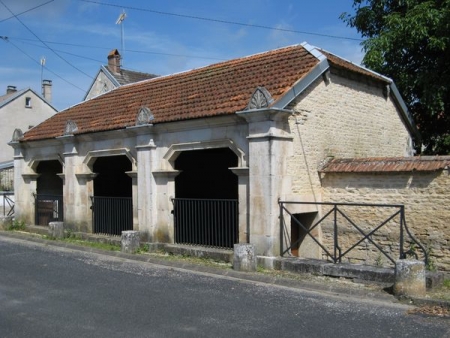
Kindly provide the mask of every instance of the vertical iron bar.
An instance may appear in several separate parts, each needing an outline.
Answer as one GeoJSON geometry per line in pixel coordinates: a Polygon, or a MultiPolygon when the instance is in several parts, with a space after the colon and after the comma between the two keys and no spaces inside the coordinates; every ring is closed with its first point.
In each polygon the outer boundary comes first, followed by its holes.
{"type": "Polygon", "coordinates": [[[335,264],[337,261],[337,254],[338,242],[338,238],[337,219],[337,206],[335,203],[334,208],[334,255],[333,260],[335,264]]]}
{"type": "Polygon", "coordinates": [[[403,231],[404,221],[404,206],[401,206],[400,209],[400,257],[398,258],[403,259],[405,258],[404,249],[404,235],[403,231]]]}

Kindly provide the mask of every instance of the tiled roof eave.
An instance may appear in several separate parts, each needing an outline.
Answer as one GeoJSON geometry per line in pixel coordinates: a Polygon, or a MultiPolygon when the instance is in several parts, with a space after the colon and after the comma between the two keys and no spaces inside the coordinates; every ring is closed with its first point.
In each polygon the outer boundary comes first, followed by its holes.
{"type": "Polygon", "coordinates": [[[390,158],[340,159],[334,159],[326,163],[319,169],[319,173],[373,173],[400,173],[423,172],[434,172],[448,169],[450,162],[450,156],[423,156],[419,157],[390,158]]]}

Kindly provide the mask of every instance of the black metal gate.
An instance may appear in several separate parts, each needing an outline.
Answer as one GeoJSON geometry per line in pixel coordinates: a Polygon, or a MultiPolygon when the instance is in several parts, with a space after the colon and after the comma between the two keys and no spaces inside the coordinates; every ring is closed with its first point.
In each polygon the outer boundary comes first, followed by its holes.
{"type": "Polygon", "coordinates": [[[92,217],[93,223],[93,232],[98,234],[115,235],[120,236],[122,231],[133,230],[133,214],[132,197],[103,197],[91,196],[92,206],[91,208],[93,213],[92,217]]]}
{"type": "Polygon", "coordinates": [[[63,221],[63,196],[58,195],[34,194],[35,200],[35,225],[48,226],[49,222],[59,221],[63,221]]]}
{"type": "Polygon", "coordinates": [[[176,198],[172,200],[174,208],[175,243],[206,246],[222,248],[233,248],[234,244],[238,242],[238,200],[210,199],[198,199],[176,198]]]}

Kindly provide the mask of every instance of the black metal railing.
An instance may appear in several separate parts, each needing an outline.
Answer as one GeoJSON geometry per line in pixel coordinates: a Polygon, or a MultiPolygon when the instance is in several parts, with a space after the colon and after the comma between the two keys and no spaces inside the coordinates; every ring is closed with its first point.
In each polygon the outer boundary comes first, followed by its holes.
{"type": "MultiPolygon", "coordinates": [[[[389,223],[398,226],[399,258],[404,259],[411,255],[418,259],[418,255],[416,247],[421,251],[425,264],[428,265],[428,254],[423,246],[411,233],[406,224],[404,205],[376,204],[352,203],[301,202],[279,201],[280,211],[280,228],[282,239],[286,234],[286,223],[284,217],[285,212],[291,217],[289,221],[293,222],[321,248],[326,255],[335,263],[341,262],[343,257],[364,242],[370,243],[382,254],[395,265],[395,260],[387,250],[375,240],[375,238],[380,229],[389,223]],[[287,206],[295,204],[311,205],[320,206],[329,206],[330,208],[319,220],[309,227],[304,226],[289,210],[287,206]],[[370,212],[371,215],[383,214],[385,218],[379,222],[372,225],[369,230],[364,230],[362,225],[357,225],[346,213],[345,208],[359,208],[365,208],[392,209],[392,212],[384,213],[370,212]],[[330,220],[331,219],[333,231],[333,246],[331,250],[318,240],[312,233],[318,225],[330,220]],[[340,222],[345,222],[360,236],[358,240],[343,251],[340,243],[342,238],[338,236],[342,230],[340,226],[340,222]],[[405,242],[409,243],[410,247],[405,251],[405,242]],[[404,240],[407,235],[407,241],[404,240]]],[[[282,256],[284,255],[299,244],[299,240],[292,243],[285,249],[282,240],[281,247],[282,256]]]]}
{"type": "Polygon", "coordinates": [[[205,246],[221,248],[233,248],[234,244],[238,242],[238,201],[227,199],[198,199],[176,198],[172,200],[174,209],[173,209],[175,233],[175,243],[180,244],[184,244],[205,246]]]}
{"type": "Polygon", "coordinates": [[[92,205],[91,207],[92,211],[93,233],[100,234],[120,236],[122,231],[133,230],[133,212],[132,197],[105,197],[91,196],[92,205]]]}
{"type": "Polygon", "coordinates": [[[49,222],[59,221],[63,221],[63,196],[59,195],[35,194],[35,225],[48,226],[49,222]]]}
{"type": "Polygon", "coordinates": [[[15,203],[13,198],[10,198],[14,196],[14,192],[0,192],[0,197],[2,200],[1,209],[0,213],[4,216],[14,216],[14,209],[15,203]]]}

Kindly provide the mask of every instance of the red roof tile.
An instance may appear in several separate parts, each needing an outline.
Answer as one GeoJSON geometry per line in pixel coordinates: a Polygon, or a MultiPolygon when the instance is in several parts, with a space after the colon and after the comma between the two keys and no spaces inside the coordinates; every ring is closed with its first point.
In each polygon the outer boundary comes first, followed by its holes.
{"type": "Polygon", "coordinates": [[[159,77],[123,86],[97,97],[65,110],[25,133],[22,141],[28,141],[53,138],[63,135],[67,120],[75,122],[78,128],[74,134],[79,134],[120,129],[135,125],[136,117],[140,108],[144,106],[149,108],[154,118],[151,123],[155,124],[159,123],[230,114],[245,109],[254,91],[258,86],[266,88],[272,96],[275,102],[318,64],[319,60],[310,53],[300,44],[263,53],[228,61],[177,74],[159,77]]]}
{"type": "Polygon", "coordinates": [[[141,82],[123,86],[90,100],[65,110],[25,133],[23,140],[27,141],[52,138],[63,135],[66,122],[72,119],[78,126],[77,134],[120,129],[135,125],[136,117],[140,107],[145,106],[150,109],[154,117],[152,124],[228,114],[233,114],[237,111],[245,109],[254,90],[259,86],[264,86],[275,100],[285,93],[293,84],[311,70],[319,61],[300,45],[297,45],[225,62],[173,75],[159,77],[141,82]]]}
{"type": "Polygon", "coordinates": [[[417,156],[417,157],[363,158],[339,159],[333,159],[322,166],[319,172],[324,173],[361,173],[394,172],[428,171],[435,171],[447,168],[450,164],[450,156],[417,156]]]}

